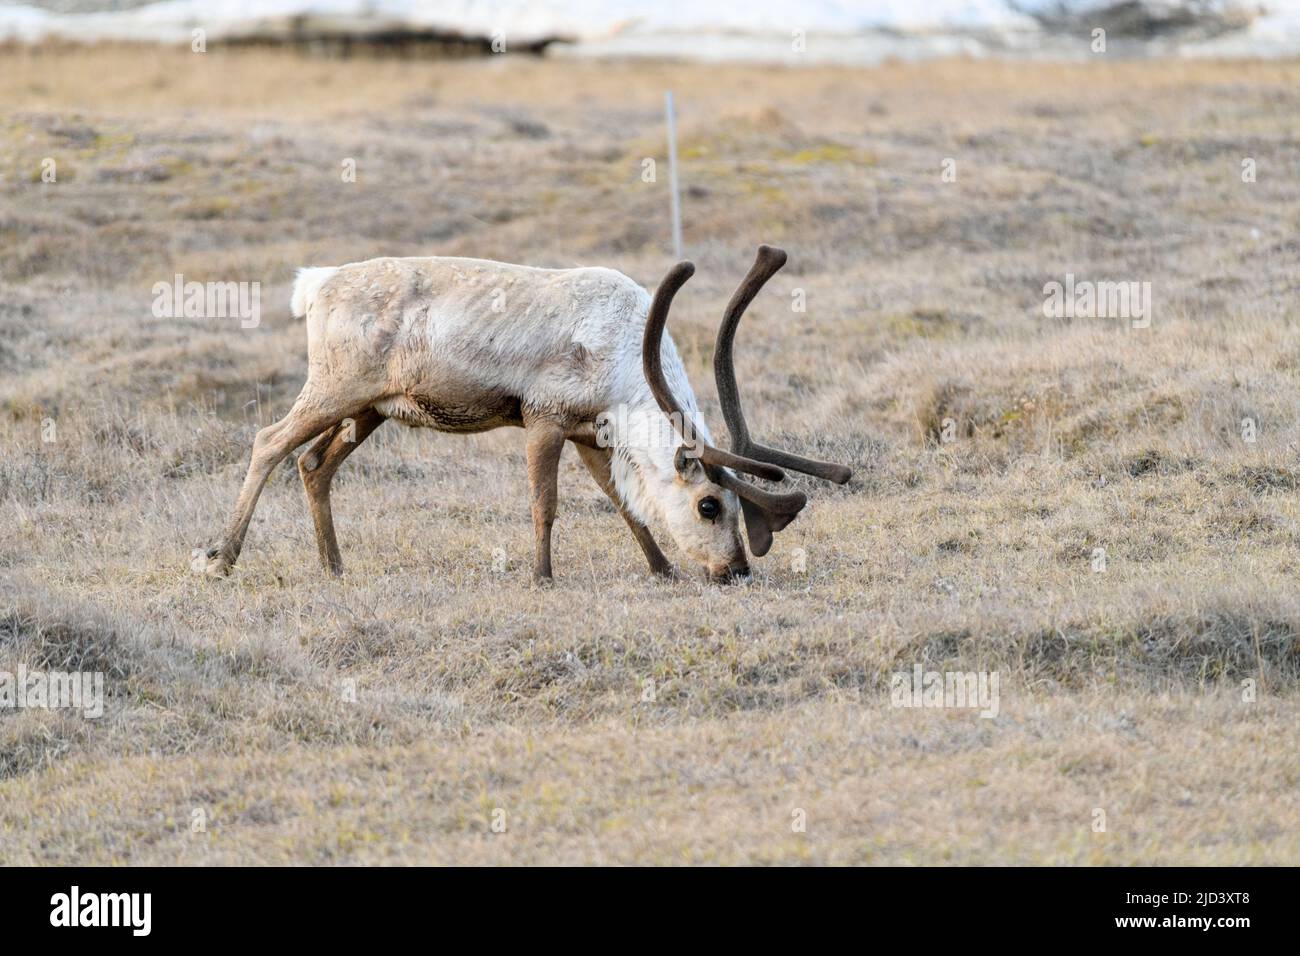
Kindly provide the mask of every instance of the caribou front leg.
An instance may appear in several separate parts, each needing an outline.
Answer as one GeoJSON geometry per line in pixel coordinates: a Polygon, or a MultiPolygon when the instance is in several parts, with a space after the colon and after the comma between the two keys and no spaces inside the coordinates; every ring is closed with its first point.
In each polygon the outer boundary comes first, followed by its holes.
{"type": "Polygon", "coordinates": [[[575,441],[575,448],[594,479],[606,494],[632,531],[648,562],[653,574],[667,578],[675,577],[673,568],[656,543],[649,529],[626,509],[616,489],[612,478],[609,449],[592,447],[575,441]]]}
{"type": "Polygon", "coordinates": [[[538,583],[549,583],[552,579],[551,544],[551,532],[557,509],[558,466],[568,429],[552,419],[535,419],[526,422],[526,448],[532,516],[535,540],[534,581],[538,583]]]}

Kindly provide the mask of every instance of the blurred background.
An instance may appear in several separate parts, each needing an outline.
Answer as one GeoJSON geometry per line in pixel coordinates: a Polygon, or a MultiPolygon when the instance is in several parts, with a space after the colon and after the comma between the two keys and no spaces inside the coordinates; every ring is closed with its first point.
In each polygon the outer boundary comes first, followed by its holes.
{"type": "Polygon", "coordinates": [[[368,43],[398,47],[428,43],[466,49],[489,45],[494,34],[509,32],[509,43],[558,56],[660,56],[709,61],[807,61],[867,64],[891,58],[918,59],[952,55],[1084,58],[1076,37],[1101,27],[1117,50],[1132,56],[1169,55],[1213,57],[1293,55],[1300,40],[1300,3],[1295,0],[819,0],[795,4],[776,0],[731,3],[720,0],[668,0],[650,5],[627,0],[446,0],[162,0],[3,0],[0,4],[0,37],[30,40],[52,37],[184,41],[193,27],[205,27],[210,38],[228,42],[297,43],[323,49],[368,43]],[[803,50],[791,50],[789,33],[817,38],[803,50]]]}

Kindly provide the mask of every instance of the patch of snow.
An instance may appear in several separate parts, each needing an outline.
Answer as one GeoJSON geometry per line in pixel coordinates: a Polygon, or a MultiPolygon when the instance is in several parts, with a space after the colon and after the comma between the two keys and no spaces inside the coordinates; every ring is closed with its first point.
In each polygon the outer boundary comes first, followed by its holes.
{"type": "Polygon", "coordinates": [[[664,56],[716,61],[757,60],[788,62],[877,62],[888,57],[1066,55],[1078,48],[1086,53],[1087,34],[1079,32],[1087,23],[1126,24],[1136,31],[1134,52],[1141,54],[1148,23],[1165,34],[1149,44],[1155,52],[1223,56],[1281,55],[1300,51],[1300,0],[744,0],[438,0],[168,0],[122,11],[103,11],[104,0],[86,0],[84,7],[97,12],[58,13],[0,0],[0,38],[32,42],[48,37],[189,42],[193,28],[204,28],[209,41],[266,34],[291,35],[295,23],[308,24],[313,32],[345,34],[387,28],[430,30],[476,38],[503,35],[507,41],[525,45],[558,38],[575,44],[558,52],[582,56],[664,56]],[[803,38],[803,54],[792,55],[796,35],[803,38]]]}

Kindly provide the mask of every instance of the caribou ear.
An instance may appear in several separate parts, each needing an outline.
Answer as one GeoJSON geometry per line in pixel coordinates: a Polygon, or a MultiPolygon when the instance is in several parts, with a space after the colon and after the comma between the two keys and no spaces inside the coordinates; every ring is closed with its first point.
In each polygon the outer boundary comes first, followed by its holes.
{"type": "Polygon", "coordinates": [[[674,457],[674,467],[677,474],[685,480],[689,481],[703,474],[703,465],[698,455],[691,453],[687,446],[683,445],[676,450],[674,457]]]}
{"type": "Polygon", "coordinates": [[[778,513],[765,509],[742,497],[740,501],[745,522],[751,553],[756,557],[762,557],[768,552],[773,542],[773,535],[790,524],[798,516],[798,510],[788,513],[778,513]]]}

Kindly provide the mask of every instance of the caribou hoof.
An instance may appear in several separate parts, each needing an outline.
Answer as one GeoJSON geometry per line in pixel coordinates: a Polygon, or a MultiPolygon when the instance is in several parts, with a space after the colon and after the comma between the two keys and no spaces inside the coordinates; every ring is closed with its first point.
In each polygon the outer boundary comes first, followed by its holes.
{"type": "Polygon", "coordinates": [[[230,569],[230,563],[222,554],[219,548],[211,547],[207,549],[194,549],[191,554],[190,569],[192,573],[221,578],[226,577],[230,569]]]}

